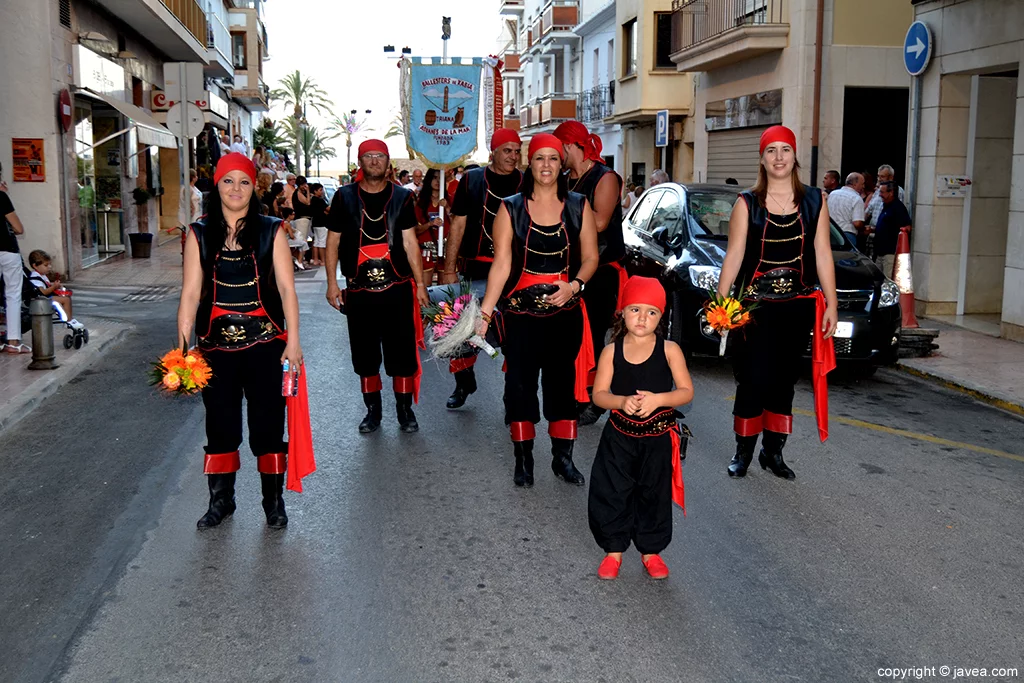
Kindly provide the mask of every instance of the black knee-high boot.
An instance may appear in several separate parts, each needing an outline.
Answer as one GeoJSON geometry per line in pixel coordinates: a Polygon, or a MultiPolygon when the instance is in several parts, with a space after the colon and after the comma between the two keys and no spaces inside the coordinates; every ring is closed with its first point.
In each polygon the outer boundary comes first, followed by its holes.
{"type": "Polygon", "coordinates": [[[360,423],[358,429],[360,433],[365,434],[374,432],[379,428],[382,418],[382,399],[380,391],[363,393],[363,399],[367,409],[366,415],[360,423]]]}
{"type": "Polygon", "coordinates": [[[744,436],[736,435],[736,452],[728,466],[727,472],[730,477],[742,478],[746,475],[748,468],[752,461],[757,442],[758,436],[757,434],[750,436],[744,436]]]}
{"type": "Polygon", "coordinates": [[[395,392],[397,418],[400,425],[400,430],[404,433],[408,433],[417,432],[419,428],[416,418],[412,409],[413,397],[413,393],[401,393],[395,392]]]}
{"type": "Polygon", "coordinates": [[[534,440],[529,440],[513,442],[514,449],[515,461],[514,484],[520,487],[524,486],[531,487],[534,483],[534,467],[533,450],[534,440]]]}
{"type": "Polygon", "coordinates": [[[474,369],[471,365],[471,367],[455,372],[454,376],[456,383],[455,389],[447,401],[446,407],[453,410],[462,407],[465,403],[469,395],[473,393],[477,390],[477,386],[474,369]]]}
{"type": "Polygon", "coordinates": [[[197,528],[202,529],[216,527],[226,518],[232,515],[236,508],[234,497],[234,489],[236,474],[233,472],[224,474],[207,474],[210,497],[208,511],[197,523],[197,528]]]}
{"type": "Polygon", "coordinates": [[[568,483],[580,486],[585,485],[585,479],[575,466],[572,459],[575,439],[568,439],[551,437],[553,461],[552,459],[552,469],[555,475],[568,483]]]}
{"type": "Polygon", "coordinates": [[[784,461],[782,452],[787,440],[786,434],[764,430],[762,438],[762,448],[758,457],[761,468],[770,470],[775,476],[789,480],[795,479],[795,473],[788,467],[784,461]]]}
{"type": "Polygon", "coordinates": [[[260,473],[263,497],[262,504],[266,517],[268,527],[278,529],[286,527],[288,523],[283,496],[285,474],[276,474],[260,473]]]}

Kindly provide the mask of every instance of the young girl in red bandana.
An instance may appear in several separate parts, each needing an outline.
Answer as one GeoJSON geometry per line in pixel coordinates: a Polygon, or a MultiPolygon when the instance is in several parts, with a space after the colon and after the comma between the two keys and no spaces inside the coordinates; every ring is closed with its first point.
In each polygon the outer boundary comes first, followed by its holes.
{"type": "Polygon", "coordinates": [[[600,579],[617,579],[623,553],[632,542],[641,554],[644,566],[652,579],[667,579],[669,571],[659,554],[670,543],[672,532],[671,504],[684,505],[680,457],[680,436],[676,408],[692,401],[693,385],[680,346],[661,337],[661,324],[666,302],[665,290],[657,279],[634,276],[624,286],[621,309],[613,325],[613,343],[604,348],[597,365],[593,401],[598,407],[612,411],[601,437],[591,474],[588,509],[590,527],[598,544],[607,554],[597,571],[600,579]]]}

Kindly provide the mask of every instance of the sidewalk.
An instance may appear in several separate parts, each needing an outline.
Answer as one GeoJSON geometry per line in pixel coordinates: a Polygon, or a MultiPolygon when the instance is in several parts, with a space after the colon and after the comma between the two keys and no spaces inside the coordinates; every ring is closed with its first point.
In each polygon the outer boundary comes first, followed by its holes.
{"type": "MultiPolygon", "coordinates": [[[[30,354],[18,355],[0,353],[0,394],[6,398],[0,408],[0,433],[5,431],[36,408],[41,402],[77,376],[102,357],[113,346],[120,342],[135,326],[128,323],[102,319],[82,317],[81,321],[89,331],[89,342],[80,349],[65,350],[62,343],[66,330],[54,326],[55,356],[59,367],[52,370],[28,370],[32,358],[30,354]]],[[[31,335],[26,335],[28,344],[32,342],[31,335]]]]}
{"type": "Polygon", "coordinates": [[[932,319],[921,319],[922,327],[936,328],[942,331],[936,341],[940,348],[929,357],[901,359],[897,368],[907,372],[936,380],[1018,414],[1024,414],[1024,344],[1019,343],[958,327],[932,319]]]}
{"type": "Polygon", "coordinates": [[[142,287],[176,285],[180,286],[182,277],[181,244],[177,238],[158,246],[154,244],[149,259],[128,257],[118,260],[105,262],[80,271],[69,284],[73,291],[75,285],[114,286],[129,285],[142,287]]]}

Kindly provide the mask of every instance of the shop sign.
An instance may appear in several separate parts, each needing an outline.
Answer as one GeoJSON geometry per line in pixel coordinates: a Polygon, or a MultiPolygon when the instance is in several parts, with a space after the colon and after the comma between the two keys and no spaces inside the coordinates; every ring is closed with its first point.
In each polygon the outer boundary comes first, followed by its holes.
{"type": "Polygon", "coordinates": [[[111,96],[120,100],[124,100],[125,81],[125,72],[121,66],[78,44],[74,48],[75,85],[80,88],[86,88],[94,92],[111,96]]]}
{"type": "MultiPolygon", "coordinates": [[[[193,104],[203,111],[208,111],[225,119],[229,118],[229,107],[227,102],[217,95],[209,91],[204,91],[201,98],[194,100],[193,104]]],[[[153,88],[151,98],[151,110],[155,112],[167,111],[178,102],[169,96],[169,93],[153,88]]]]}
{"type": "Polygon", "coordinates": [[[946,175],[938,175],[936,182],[936,198],[964,198],[969,195],[972,182],[971,178],[966,176],[946,175]]]}
{"type": "Polygon", "coordinates": [[[17,182],[45,182],[44,141],[39,138],[12,138],[13,180],[17,182]]]}
{"type": "Polygon", "coordinates": [[[782,123],[782,90],[778,89],[707,103],[705,118],[705,127],[706,131],[724,130],[760,126],[768,126],[782,123]]]}

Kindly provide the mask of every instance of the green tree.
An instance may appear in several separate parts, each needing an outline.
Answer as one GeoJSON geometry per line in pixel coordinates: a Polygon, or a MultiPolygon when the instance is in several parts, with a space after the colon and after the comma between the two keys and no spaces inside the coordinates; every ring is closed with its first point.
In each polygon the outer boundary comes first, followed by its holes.
{"type": "MultiPolygon", "coordinates": [[[[298,135],[293,132],[302,127],[308,127],[305,116],[307,106],[313,109],[320,114],[329,115],[333,105],[326,92],[317,85],[314,80],[303,76],[300,71],[296,70],[279,81],[279,87],[270,92],[270,101],[282,103],[286,110],[290,109],[292,114],[286,118],[291,120],[293,135],[292,139],[296,165],[302,167],[300,156],[302,149],[300,143],[304,135],[298,135]]],[[[307,169],[309,165],[309,159],[305,158],[307,169]]],[[[289,127],[286,123],[285,130],[287,131],[289,127]]]]}

